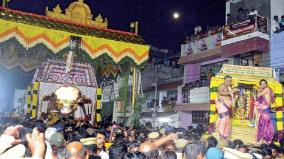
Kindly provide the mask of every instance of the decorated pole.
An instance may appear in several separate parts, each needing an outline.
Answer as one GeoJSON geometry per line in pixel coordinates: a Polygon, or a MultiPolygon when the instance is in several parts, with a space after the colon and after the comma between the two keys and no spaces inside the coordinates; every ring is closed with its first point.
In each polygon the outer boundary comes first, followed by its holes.
{"type": "Polygon", "coordinates": [[[136,74],[136,66],[133,66],[133,70],[132,85],[132,109],[134,109],[136,100],[136,79],[137,81],[136,74]]]}
{"type": "MultiPolygon", "coordinates": [[[[136,99],[136,91],[137,75],[137,70],[135,64],[133,65],[133,69],[132,84],[132,110],[133,110],[135,105],[136,99]]],[[[132,30],[133,30],[136,35],[138,35],[138,22],[136,21],[134,22],[132,22],[130,26],[132,30]]]]}
{"type": "Polygon", "coordinates": [[[7,3],[11,1],[9,0],[3,0],[2,3],[2,7],[4,7],[5,9],[6,5],[7,4],[9,4],[7,3]]]}

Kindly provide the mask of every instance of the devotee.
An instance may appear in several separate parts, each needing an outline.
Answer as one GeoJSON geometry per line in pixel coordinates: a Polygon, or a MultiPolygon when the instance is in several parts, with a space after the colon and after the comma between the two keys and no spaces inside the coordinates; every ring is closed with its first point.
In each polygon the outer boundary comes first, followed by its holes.
{"type": "Polygon", "coordinates": [[[232,77],[228,75],[224,77],[224,83],[219,86],[218,91],[218,96],[216,102],[216,106],[219,118],[217,124],[220,136],[221,137],[225,139],[227,139],[229,136],[231,131],[230,114],[230,109],[233,103],[233,99],[234,93],[236,93],[240,91],[236,88],[232,89],[232,77]]]}
{"type": "Polygon", "coordinates": [[[253,16],[258,15],[258,11],[253,7],[252,7],[249,13],[249,16],[253,16]]]}
{"type": "Polygon", "coordinates": [[[237,18],[238,22],[242,22],[247,19],[247,14],[246,14],[244,9],[243,8],[239,8],[238,11],[237,18]]]}
{"type": "Polygon", "coordinates": [[[47,141],[46,144],[46,148],[47,146],[46,150],[45,159],[50,159],[57,158],[57,156],[58,152],[64,148],[65,144],[65,140],[62,134],[57,132],[56,132],[54,133],[53,133],[47,141]]]}
{"type": "Polygon", "coordinates": [[[284,29],[284,15],[282,15],[281,18],[281,20],[279,24],[280,28],[280,31],[283,31],[284,29]]]}
{"type": "Polygon", "coordinates": [[[224,156],[222,152],[216,147],[218,143],[217,139],[214,137],[212,136],[208,138],[207,141],[207,146],[206,159],[223,159],[224,156]]]}
{"type": "Polygon", "coordinates": [[[234,20],[232,16],[230,15],[232,14],[227,14],[227,25],[229,25],[235,22],[234,21],[234,20]]]}
{"type": "MultiPolygon", "coordinates": [[[[103,125],[99,125],[99,130],[90,125],[83,122],[76,127],[72,118],[68,118],[65,122],[62,122],[63,131],[56,124],[43,128],[45,134],[39,132],[37,128],[33,130],[32,134],[26,135],[26,128],[22,126],[15,126],[7,128],[0,138],[0,158],[13,158],[17,159],[22,157],[43,158],[50,159],[48,158],[69,159],[74,158],[83,159],[87,158],[92,159],[102,159],[106,158],[115,159],[176,159],[221,159],[225,158],[232,159],[260,159],[262,153],[264,158],[277,159],[283,157],[283,152],[277,144],[263,144],[257,147],[254,151],[251,146],[246,146],[246,143],[238,139],[231,142],[231,148],[223,147],[224,153],[216,147],[218,143],[217,139],[211,136],[207,140],[207,144],[199,138],[204,133],[204,129],[199,125],[189,130],[182,128],[177,128],[166,126],[158,130],[153,128],[145,133],[146,129],[143,125],[138,129],[134,127],[131,128],[121,125],[117,131],[112,143],[106,143],[106,138],[105,133],[107,125],[118,128],[118,125],[107,122],[103,125]],[[28,144],[21,144],[25,139],[20,136],[26,136],[28,144]],[[129,140],[129,136],[136,138],[129,140]],[[65,147],[65,139],[68,144],[65,147]],[[13,137],[13,142],[9,139],[13,137]],[[6,146],[10,147],[8,150],[6,146]],[[6,143],[10,140],[9,144],[6,143]]],[[[31,128],[36,125],[34,121],[27,120],[22,123],[28,122],[31,128]]],[[[284,144],[282,140],[279,145],[284,144]]],[[[149,129],[151,124],[148,123],[149,129]]]]}
{"type": "Polygon", "coordinates": [[[195,143],[191,143],[187,145],[186,146],[184,150],[184,159],[205,159],[206,148],[204,144],[205,143],[199,142],[193,142],[195,143]]]}
{"type": "Polygon", "coordinates": [[[279,149],[278,147],[278,154],[277,158],[280,159],[284,159],[284,148],[280,147],[279,149]]]}
{"type": "MultiPolygon", "coordinates": [[[[7,128],[0,138],[0,158],[13,158],[17,159],[19,158],[23,158],[26,150],[25,151],[25,147],[23,144],[19,144],[22,142],[19,137],[20,137],[20,129],[24,126],[20,125],[15,125],[17,126],[11,126],[7,128]],[[9,149],[9,150],[6,149],[10,148],[9,149]]],[[[36,128],[34,128],[32,134],[26,134],[26,140],[28,144],[27,144],[32,155],[32,158],[44,158],[46,148],[45,145],[44,138],[44,134],[39,132],[36,128]]]]}
{"type": "Polygon", "coordinates": [[[177,159],[177,156],[175,152],[173,151],[167,151],[163,152],[160,156],[160,159],[177,159]]]}
{"type": "Polygon", "coordinates": [[[1,154],[7,149],[21,142],[19,138],[19,131],[22,127],[23,126],[19,125],[14,127],[12,126],[7,128],[5,132],[4,132],[2,136],[1,134],[0,140],[1,144],[0,145],[0,154],[1,154]]]}
{"type": "Polygon", "coordinates": [[[264,141],[268,143],[271,143],[272,140],[274,135],[274,128],[272,122],[270,118],[270,114],[271,110],[270,107],[274,100],[274,94],[267,84],[268,84],[266,80],[262,79],[259,84],[260,84],[260,88],[257,93],[257,98],[255,103],[256,107],[258,110],[259,117],[257,127],[257,141],[264,141]]]}
{"type": "Polygon", "coordinates": [[[128,152],[133,153],[135,153],[139,152],[139,148],[141,144],[139,141],[133,141],[135,142],[128,143],[128,152]]]}
{"type": "Polygon", "coordinates": [[[271,152],[272,154],[271,153],[272,158],[276,158],[278,155],[278,149],[279,149],[276,145],[272,143],[272,144],[269,145],[270,150],[271,148],[271,152]]]}
{"type": "Polygon", "coordinates": [[[127,147],[125,143],[126,142],[117,142],[119,143],[114,143],[113,147],[112,145],[109,151],[109,158],[114,159],[120,159],[124,157],[124,156],[127,152],[127,147]]]}
{"type": "Polygon", "coordinates": [[[159,155],[159,153],[158,148],[166,143],[170,141],[173,141],[177,139],[178,137],[178,135],[173,133],[165,137],[159,139],[153,142],[148,142],[150,141],[142,143],[139,149],[140,152],[144,153],[145,156],[149,158],[158,159],[159,155]]]}
{"type": "Polygon", "coordinates": [[[274,159],[272,157],[272,153],[271,149],[267,148],[266,148],[262,150],[262,153],[263,159],[274,159]]]}
{"type": "Polygon", "coordinates": [[[212,69],[213,68],[210,68],[207,75],[207,80],[209,80],[210,81],[212,77],[216,76],[215,75],[212,69]]]}
{"type": "Polygon", "coordinates": [[[202,33],[202,27],[199,25],[195,27],[194,30],[194,35],[196,35],[200,33],[201,31],[202,33]]]}
{"type": "Polygon", "coordinates": [[[164,145],[163,148],[164,151],[173,151],[173,153],[176,149],[175,144],[173,141],[170,141],[164,145]]]}
{"type": "Polygon", "coordinates": [[[242,145],[245,143],[243,141],[239,139],[235,139],[233,142],[233,147],[231,148],[238,150],[241,146],[242,145]]]}
{"type": "Polygon", "coordinates": [[[123,158],[124,159],[145,159],[145,155],[143,153],[137,152],[139,153],[126,153],[123,158]]]}
{"type": "Polygon", "coordinates": [[[127,134],[128,142],[134,142],[136,138],[136,134],[135,130],[131,129],[133,130],[129,130],[127,134]]]}
{"type": "Polygon", "coordinates": [[[66,152],[65,157],[68,159],[87,159],[88,155],[86,151],[83,146],[83,144],[77,141],[73,142],[72,142],[68,144],[66,148],[66,152]]]}
{"type": "Polygon", "coordinates": [[[96,138],[96,143],[98,151],[97,150],[97,155],[101,157],[103,159],[109,159],[109,154],[108,154],[104,151],[105,147],[105,143],[106,137],[104,133],[105,132],[99,131],[97,131],[96,138]]]}
{"type": "Polygon", "coordinates": [[[276,14],[273,18],[272,24],[272,28],[270,29],[272,29],[272,33],[273,33],[277,32],[280,28],[279,22],[279,18],[276,14]]]}
{"type": "Polygon", "coordinates": [[[243,144],[244,145],[240,145],[240,148],[239,146],[238,151],[242,152],[243,153],[247,153],[248,151],[248,150],[247,146],[243,144]]]}

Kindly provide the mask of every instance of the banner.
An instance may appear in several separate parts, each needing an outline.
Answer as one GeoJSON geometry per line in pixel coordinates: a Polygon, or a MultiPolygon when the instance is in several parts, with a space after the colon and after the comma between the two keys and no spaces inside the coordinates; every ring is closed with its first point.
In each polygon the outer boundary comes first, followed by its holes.
{"type": "Polygon", "coordinates": [[[223,30],[223,40],[225,40],[234,37],[238,36],[252,32],[254,32],[256,29],[256,22],[255,17],[252,17],[242,22],[229,25],[225,26],[223,30]]]}
{"type": "Polygon", "coordinates": [[[221,73],[228,74],[239,74],[253,76],[270,77],[270,78],[273,77],[273,73],[272,68],[260,67],[243,66],[234,65],[230,65],[224,64],[222,69],[221,72],[221,73]]]}
{"type": "Polygon", "coordinates": [[[14,96],[13,105],[16,110],[17,113],[22,113],[24,111],[25,107],[25,103],[26,101],[25,96],[26,98],[26,92],[27,94],[26,90],[22,90],[16,89],[14,92],[14,96]]]}
{"type": "Polygon", "coordinates": [[[55,60],[47,60],[47,61],[41,64],[36,71],[34,77],[33,81],[47,82],[50,83],[60,83],[78,86],[78,85],[83,86],[89,86],[96,87],[97,85],[95,74],[91,65],[87,63],[82,63],[74,62],[71,70],[68,74],[66,71],[66,65],[65,61],[55,60]]]}

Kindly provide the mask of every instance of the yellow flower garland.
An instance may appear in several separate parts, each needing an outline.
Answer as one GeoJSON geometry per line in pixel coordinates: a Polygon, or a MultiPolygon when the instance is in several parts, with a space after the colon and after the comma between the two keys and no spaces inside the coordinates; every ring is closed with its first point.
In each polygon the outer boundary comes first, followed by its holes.
{"type": "Polygon", "coordinates": [[[32,47],[42,42],[45,45],[55,53],[57,53],[63,49],[69,46],[69,42],[70,36],[77,36],[82,38],[82,49],[85,51],[94,59],[105,53],[107,54],[117,63],[126,57],[130,57],[138,65],[146,61],[148,57],[150,47],[147,45],[136,44],[118,41],[91,36],[74,34],[69,32],[51,29],[20,23],[0,19],[0,43],[8,40],[14,37],[27,49],[32,47]]]}

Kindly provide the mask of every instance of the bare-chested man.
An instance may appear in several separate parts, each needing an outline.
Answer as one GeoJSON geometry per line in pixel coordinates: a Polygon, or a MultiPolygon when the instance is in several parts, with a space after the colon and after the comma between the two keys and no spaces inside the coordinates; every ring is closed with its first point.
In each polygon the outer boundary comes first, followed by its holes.
{"type": "Polygon", "coordinates": [[[262,79],[260,82],[260,89],[258,90],[257,97],[255,104],[255,105],[258,110],[259,117],[257,127],[257,141],[259,141],[263,140],[268,143],[269,143],[272,141],[274,134],[274,128],[271,121],[270,116],[270,111],[271,113],[270,107],[274,100],[274,94],[272,90],[268,87],[268,84],[266,80],[262,79]]]}
{"type": "Polygon", "coordinates": [[[218,96],[216,102],[216,106],[219,118],[217,124],[218,130],[221,137],[227,139],[230,135],[231,130],[230,113],[230,107],[231,107],[233,103],[233,99],[234,93],[240,92],[239,91],[239,90],[235,88],[236,89],[232,89],[232,77],[227,75],[224,79],[224,83],[219,86],[218,91],[218,96]]]}

